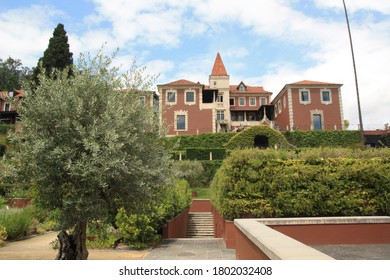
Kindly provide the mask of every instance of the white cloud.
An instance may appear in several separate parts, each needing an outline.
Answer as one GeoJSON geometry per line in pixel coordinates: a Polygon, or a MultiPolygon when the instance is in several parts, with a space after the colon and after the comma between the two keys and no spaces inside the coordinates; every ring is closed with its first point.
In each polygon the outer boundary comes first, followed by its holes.
{"type": "Polygon", "coordinates": [[[61,15],[61,12],[49,6],[41,6],[35,5],[27,8],[8,10],[0,14],[0,37],[2,42],[0,45],[0,52],[4,57],[9,56],[15,59],[21,59],[24,66],[32,67],[36,66],[39,57],[43,56],[43,52],[46,48],[55,26],[51,22],[54,17],[61,15]]]}
{"type": "MultiPolygon", "coordinates": [[[[390,2],[387,0],[377,0],[373,1],[361,0],[345,0],[346,5],[349,12],[355,12],[359,10],[365,10],[376,11],[385,14],[390,14],[390,2]]],[[[344,10],[342,0],[315,0],[316,5],[321,8],[335,9],[344,10]]]]}

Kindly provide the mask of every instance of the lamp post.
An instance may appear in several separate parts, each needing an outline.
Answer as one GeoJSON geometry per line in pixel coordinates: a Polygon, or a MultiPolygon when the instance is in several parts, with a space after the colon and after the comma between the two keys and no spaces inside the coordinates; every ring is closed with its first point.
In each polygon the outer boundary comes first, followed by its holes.
{"type": "Polygon", "coordinates": [[[345,0],[343,0],[343,4],[345,13],[346,22],[347,24],[349,37],[351,50],[353,64],[355,80],[355,84],[357,97],[358,111],[359,120],[360,136],[361,144],[365,146],[365,142],[363,124],[361,110],[359,92],[357,75],[355,59],[353,47],[351,32],[349,22],[347,10],[345,2],[345,0]]]}

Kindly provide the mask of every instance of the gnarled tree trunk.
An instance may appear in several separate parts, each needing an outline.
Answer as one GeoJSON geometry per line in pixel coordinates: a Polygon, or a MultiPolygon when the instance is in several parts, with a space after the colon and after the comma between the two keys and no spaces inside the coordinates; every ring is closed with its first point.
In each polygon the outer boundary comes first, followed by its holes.
{"type": "Polygon", "coordinates": [[[56,257],[56,260],[86,260],[89,254],[86,245],[86,235],[87,221],[82,221],[77,223],[75,228],[72,234],[70,235],[63,229],[57,236],[59,240],[60,244],[59,252],[56,257]]]}

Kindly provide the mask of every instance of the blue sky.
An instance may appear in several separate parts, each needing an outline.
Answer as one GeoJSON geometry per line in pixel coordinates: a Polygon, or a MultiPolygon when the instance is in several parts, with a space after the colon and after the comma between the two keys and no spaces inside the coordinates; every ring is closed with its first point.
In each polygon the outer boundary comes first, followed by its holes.
{"type": "MultiPolygon", "coordinates": [[[[63,23],[68,34],[70,46],[76,60],[80,52],[94,52],[107,42],[105,49],[109,53],[117,48],[121,49],[115,61],[126,69],[135,57],[139,66],[146,65],[148,73],[160,75],[156,83],[166,83],[179,79],[185,79],[206,84],[217,52],[221,55],[232,83],[243,81],[249,85],[261,85],[276,96],[285,84],[306,80],[342,83],[344,118],[350,121],[351,127],[356,129],[358,123],[356,94],[350,50],[342,0],[244,0],[236,1],[214,0],[74,0],[63,1],[55,0],[0,0],[0,57],[4,59],[9,56],[20,59],[25,66],[32,67],[36,65],[38,58],[42,56],[54,29],[58,23],[63,23]]],[[[390,0],[346,0],[349,13],[357,66],[364,125],[366,129],[382,128],[384,124],[390,122],[390,0]]]]}

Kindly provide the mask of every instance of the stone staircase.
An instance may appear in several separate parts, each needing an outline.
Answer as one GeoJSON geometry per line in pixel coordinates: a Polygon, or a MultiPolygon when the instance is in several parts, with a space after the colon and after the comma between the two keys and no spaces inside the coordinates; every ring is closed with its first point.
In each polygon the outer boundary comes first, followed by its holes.
{"type": "Polygon", "coordinates": [[[187,234],[187,238],[214,238],[214,232],[213,217],[212,213],[208,212],[189,212],[188,217],[187,234]]]}

